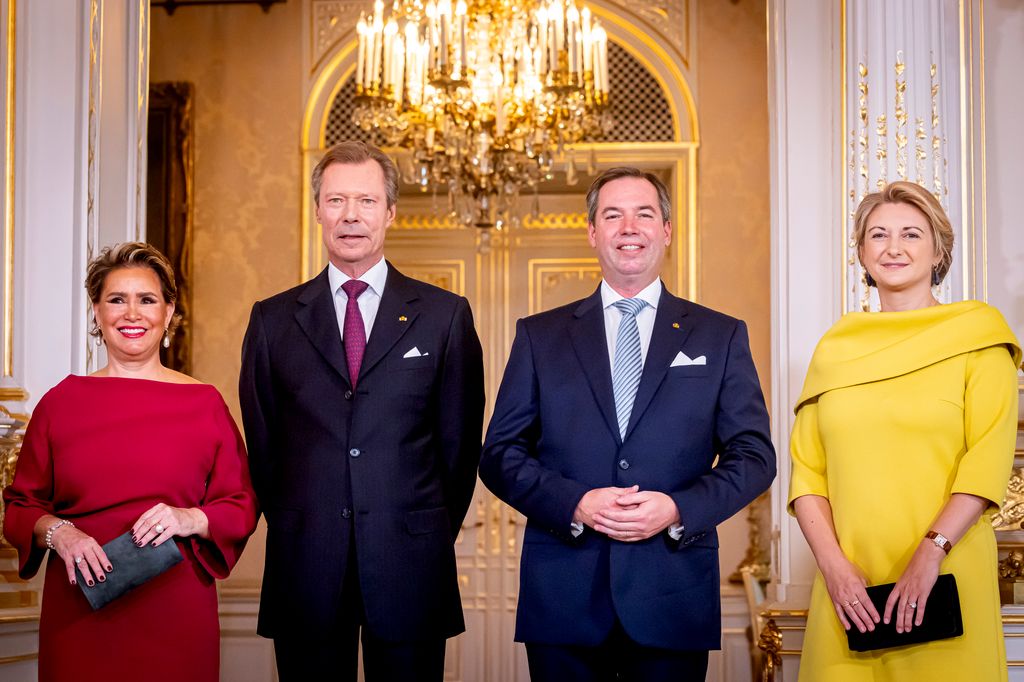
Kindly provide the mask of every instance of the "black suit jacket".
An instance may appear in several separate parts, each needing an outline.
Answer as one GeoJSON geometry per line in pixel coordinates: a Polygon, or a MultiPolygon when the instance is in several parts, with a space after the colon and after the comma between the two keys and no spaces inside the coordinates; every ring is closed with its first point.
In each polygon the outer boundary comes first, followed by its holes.
{"type": "Polygon", "coordinates": [[[479,458],[484,400],[482,355],[467,299],[404,276],[388,263],[387,280],[366,349],[356,390],[352,389],[326,269],[313,280],[254,305],[243,347],[239,390],[253,483],[268,523],[266,559],[258,632],[265,636],[327,629],[336,622],[348,556],[355,547],[359,581],[368,625],[378,637],[398,641],[451,636],[464,630],[453,543],[471,501],[479,458]],[[414,346],[422,356],[404,357],[414,346]]]}
{"type": "Polygon", "coordinates": [[[480,474],[486,486],[528,518],[522,554],[516,640],[529,642],[593,646],[605,641],[617,618],[631,638],[642,645],[675,650],[706,650],[720,647],[719,574],[716,527],[767,488],[776,474],[776,457],[770,438],[768,417],[749,347],[744,323],[662,291],[643,371],[624,440],[620,436],[615,409],[600,290],[582,301],[520,320],[485,442],[480,474]],[[591,488],[635,485],[672,496],[686,530],[678,542],[664,532],[645,541],[624,544],[587,528],[579,538],[572,538],[570,524],[579,499],[591,488]],[[679,353],[704,363],[670,367],[679,353]]]}

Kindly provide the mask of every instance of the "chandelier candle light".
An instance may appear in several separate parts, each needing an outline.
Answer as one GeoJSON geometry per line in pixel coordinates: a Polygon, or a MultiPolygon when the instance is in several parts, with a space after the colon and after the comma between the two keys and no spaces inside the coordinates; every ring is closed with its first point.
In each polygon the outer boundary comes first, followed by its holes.
{"type": "Polygon", "coordinates": [[[426,189],[440,185],[449,195],[449,211],[466,225],[500,228],[518,220],[516,211],[520,190],[553,178],[553,160],[567,151],[566,181],[576,183],[575,161],[569,145],[608,132],[612,123],[607,111],[608,95],[607,33],[585,5],[581,10],[573,0],[554,0],[530,5],[531,0],[427,0],[397,0],[386,18],[382,0],[376,0],[372,14],[359,17],[354,122],[365,131],[379,131],[388,145],[411,150],[403,169],[404,180],[426,189]]]}

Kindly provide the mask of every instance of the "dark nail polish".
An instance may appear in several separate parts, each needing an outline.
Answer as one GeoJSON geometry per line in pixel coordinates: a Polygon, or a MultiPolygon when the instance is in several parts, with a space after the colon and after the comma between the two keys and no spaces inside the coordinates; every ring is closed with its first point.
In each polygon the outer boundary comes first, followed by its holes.
{"type": "Polygon", "coordinates": [[[99,576],[98,579],[100,583],[105,582],[105,576],[99,576]]]}
{"type": "Polygon", "coordinates": [[[108,572],[112,572],[112,567],[111,565],[107,565],[105,570],[108,572]]]}
{"type": "Polygon", "coordinates": [[[137,540],[136,543],[137,546],[142,547],[143,545],[143,543],[141,541],[137,540]]]}
{"type": "Polygon", "coordinates": [[[132,540],[137,543],[138,541],[138,539],[136,535],[132,535],[132,540]]]}
{"type": "Polygon", "coordinates": [[[76,584],[77,586],[77,581],[75,580],[71,580],[71,585],[75,586],[76,584]]]}
{"type": "Polygon", "coordinates": [[[88,580],[90,581],[87,581],[87,586],[91,587],[94,586],[94,582],[92,580],[88,580]]]}
{"type": "Polygon", "coordinates": [[[151,543],[153,547],[156,547],[157,546],[157,542],[155,541],[154,541],[151,543]]]}

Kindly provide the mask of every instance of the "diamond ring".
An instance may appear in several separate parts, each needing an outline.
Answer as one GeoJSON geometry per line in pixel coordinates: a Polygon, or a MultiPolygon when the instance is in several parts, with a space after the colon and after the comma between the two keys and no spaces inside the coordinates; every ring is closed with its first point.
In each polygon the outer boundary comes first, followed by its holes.
{"type": "Polygon", "coordinates": [[[165,529],[160,523],[156,524],[154,528],[158,535],[163,533],[165,529]]]}
{"type": "Polygon", "coordinates": [[[74,561],[76,565],[80,564],[83,560],[83,557],[79,556],[74,558],[74,561]]]}

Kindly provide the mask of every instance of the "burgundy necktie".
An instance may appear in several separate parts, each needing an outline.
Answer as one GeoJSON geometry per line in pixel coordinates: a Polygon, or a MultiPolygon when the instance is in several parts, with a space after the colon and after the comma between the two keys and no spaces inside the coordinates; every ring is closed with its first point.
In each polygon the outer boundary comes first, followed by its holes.
{"type": "Polygon", "coordinates": [[[368,284],[362,281],[351,279],[342,284],[342,288],[348,297],[344,322],[343,340],[350,380],[354,389],[356,385],[366,345],[366,336],[364,322],[357,301],[358,297],[368,288],[368,284]]]}

